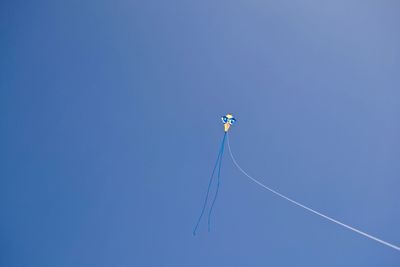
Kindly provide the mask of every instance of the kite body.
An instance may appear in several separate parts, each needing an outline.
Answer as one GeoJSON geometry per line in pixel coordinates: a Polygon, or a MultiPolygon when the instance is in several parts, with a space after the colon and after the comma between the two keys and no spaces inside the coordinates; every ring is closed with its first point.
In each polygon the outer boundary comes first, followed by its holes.
{"type": "Polygon", "coordinates": [[[224,133],[223,137],[216,162],[213,169],[209,183],[207,192],[206,196],[200,216],[198,219],[197,223],[193,232],[193,235],[195,235],[207,205],[211,187],[214,179],[214,175],[217,168],[218,166],[217,179],[217,186],[216,188],[214,197],[210,208],[208,216],[208,231],[210,231],[210,220],[213,208],[219,191],[220,179],[220,174],[222,162],[222,157],[224,150],[225,142],[227,133],[232,125],[236,122],[236,120],[233,116],[232,114],[227,114],[220,119],[222,120],[224,127],[224,133]]]}
{"type": "Polygon", "coordinates": [[[221,119],[224,124],[224,131],[227,132],[228,132],[232,124],[233,125],[236,121],[236,120],[233,116],[232,114],[228,114],[224,116],[221,119]]]}

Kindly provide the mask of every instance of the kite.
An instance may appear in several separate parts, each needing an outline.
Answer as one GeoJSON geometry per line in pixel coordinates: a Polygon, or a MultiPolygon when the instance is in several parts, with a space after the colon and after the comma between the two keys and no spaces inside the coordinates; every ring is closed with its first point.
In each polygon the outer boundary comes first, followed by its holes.
{"type": "Polygon", "coordinates": [[[224,128],[224,133],[217,158],[210,178],[207,191],[202,210],[198,219],[195,227],[193,231],[193,235],[195,235],[204,213],[207,205],[211,187],[214,179],[214,175],[218,166],[217,179],[217,184],[215,194],[210,207],[208,215],[208,232],[212,228],[210,227],[211,217],[214,205],[218,195],[220,183],[220,175],[222,162],[222,158],[224,150],[225,142],[227,134],[230,128],[236,121],[232,114],[227,114],[221,118],[224,128]]]}
{"type": "Polygon", "coordinates": [[[232,124],[236,123],[236,119],[230,114],[226,114],[228,115],[222,117],[222,121],[224,124],[224,134],[219,152],[209,183],[205,201],[201,213],[194,230],[192,235],[195,235],[198,227],[207,205],[210,189],[212,184],[215,171],[218,165],[218,172],[217,185],[216,192],[209,211],[208,222],[208,229],[210,232],[210,219],[213,207],[218,193],[221,167],[222,157],[224,150],[225,141],[227,140],[227,144],[231,160],[236,168],[245,176],[253,182],[259,186],[265,189],[279,197],[311,213],[354,232],[379,243],[395,250],[400,251],[400,247],[376,237],[358,229],[333,218],[311,208],[299,202],[294,200],[279,192],[269,187],[257,179],[250,175],[239,165],[234,156],[231,147],[229,139],[228,132],[232,124]]]}

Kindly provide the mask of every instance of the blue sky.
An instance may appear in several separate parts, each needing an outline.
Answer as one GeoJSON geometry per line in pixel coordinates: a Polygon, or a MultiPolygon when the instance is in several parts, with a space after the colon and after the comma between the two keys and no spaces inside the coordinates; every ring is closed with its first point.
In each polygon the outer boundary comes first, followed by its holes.
{"type": "Polygon", "coordinates": [[[199,213],[223,132],[219,117],[232,111],[238,120],[230,135],[232,148],[241,166],[269,186],[313,208],[385,240],[399,245],[400,131],[400,68],[399,3],[395,1],[149,1],[57,1],[40,0],[36,1],[3,1],[0,5],[0,122],[1,126],[0,211],[0,266],[372,266],[400,266],[399,253],[297,208],[251,183],[236,170],[226,154],[223,159],[220,194],[216,204],[210,234],[204,221],[196,238],[191,235],[199,213]]]}

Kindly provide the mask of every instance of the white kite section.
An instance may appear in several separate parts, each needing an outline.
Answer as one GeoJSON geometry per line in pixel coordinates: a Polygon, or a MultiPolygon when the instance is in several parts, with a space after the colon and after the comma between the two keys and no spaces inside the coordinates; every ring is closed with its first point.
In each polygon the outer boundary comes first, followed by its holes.
{"type": "Polygon", "coordinates": [[[280,197],[306,210],[341,226],[375,241],[387,246],[400,252],[400,247],[397,246],[385,241],[364,232],[348,225],[341,222],[321,213],[310,208],[284,195],[270,188],[251,176],[246,172],[242,169],[235,159],[232,152],[230,145],[229,138],[228,134],[227,142],[230,155],[233,162],[237,169],[241,172],[251,180],[258,185],[280,197]]]}

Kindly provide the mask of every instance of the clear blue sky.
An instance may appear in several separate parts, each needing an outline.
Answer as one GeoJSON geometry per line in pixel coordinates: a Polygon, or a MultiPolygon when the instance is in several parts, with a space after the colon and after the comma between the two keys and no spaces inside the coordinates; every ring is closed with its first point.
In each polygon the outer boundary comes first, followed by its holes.
{"type": "Polygon", "coordinates": [[[206,223],[202,224],[196,237],[191,236],[201,205],[222,135],[221,115],[232,111],[239,121],[231,131],[231,144],[237,159],[243,167],[266,184],[295,199],[344,222],[395,244],[400,245],[400,140],[400,46],[398,1],[262,1],[258,0],[220,1],[39,0],[35,1],[3,1],[0,5],[0,215],[0,266],[29,266],[94,266],[336,266],[391,267],[400,265],[399,253],[297,208],[251,183],[234,168],[228,157],[223,158],[221,191],[215,207],[211,233],[207,233],[206,223]]]}

